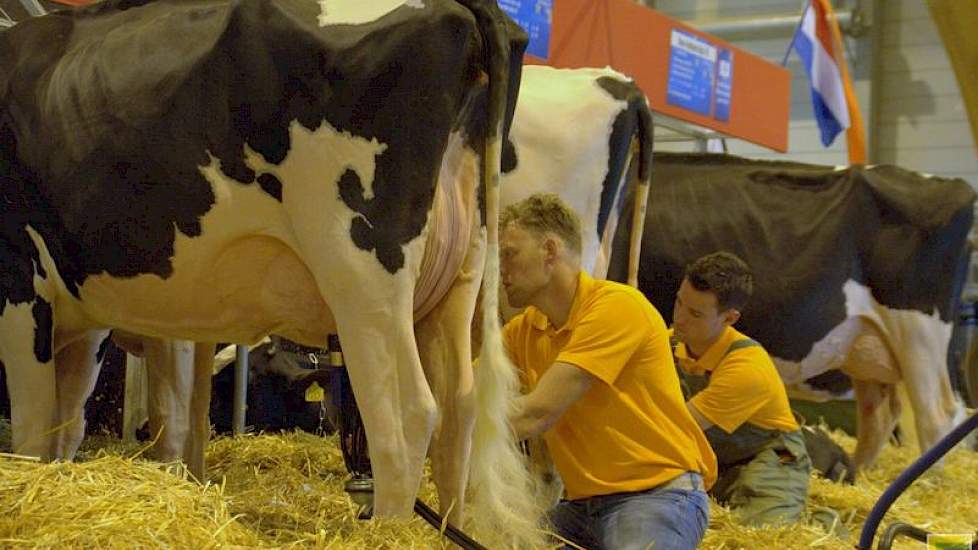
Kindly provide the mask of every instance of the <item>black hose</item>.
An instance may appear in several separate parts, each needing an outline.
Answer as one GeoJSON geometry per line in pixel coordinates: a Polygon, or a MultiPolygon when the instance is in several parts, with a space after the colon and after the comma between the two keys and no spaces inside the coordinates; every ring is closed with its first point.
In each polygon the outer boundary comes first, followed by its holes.
{"type": "MultiPolygon", "coordinates": [[[[365,481],[372,477],[371,465],[365,431],[352,389],[346,369],[343,364],[339,339],[334,335],[329,335],[328,346],[331,367],[335,368],[333,377],[331,395],[339,412],[339,435],[341,448],[347,470],[357,479],[365,481]]],[[[452,524],[446,523],[443,535],[464,550],[488,550],[452,524]]],[[[441,532],[443,519],[440,515],[419,499],[417,499],[413,510],[437,530],[441,532]]]]}
{"type": "MultiPolygon", "coordinates": [[[[443,535],[464,550],[487,550],[486,548],[467,535],[461,530],[449,523],[446,523],[443,535]]],[[[436,512],[419,499],[417,499],[415,504],[414,511],[437,530],[441,532],[443,518],[436,512]]]]}

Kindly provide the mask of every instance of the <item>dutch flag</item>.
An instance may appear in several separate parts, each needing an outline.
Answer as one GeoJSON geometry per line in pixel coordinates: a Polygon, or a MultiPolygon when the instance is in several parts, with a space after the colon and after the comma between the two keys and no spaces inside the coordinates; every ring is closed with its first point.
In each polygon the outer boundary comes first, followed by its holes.
{"type": "Polygon", "coordinates": [[[850,119],[842,73],[838,64],[829,22],[826,15],[826,9],[820,0],[812,0],[805,11],[801,24],[798,28],[793,40],[793,47],[801,59],[811,82],[811,92],[815,117],[820,129],[823,146],[829,146],[840,132],[850,127],[850,119]]]}

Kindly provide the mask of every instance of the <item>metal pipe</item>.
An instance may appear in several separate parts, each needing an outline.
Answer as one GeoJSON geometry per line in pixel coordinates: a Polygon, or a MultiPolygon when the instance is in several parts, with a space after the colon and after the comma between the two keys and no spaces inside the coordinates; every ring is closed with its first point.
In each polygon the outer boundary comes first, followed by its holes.
{"type": "Polygon", "coordinates": [[[901,473],[890,485],[879,498],[864,522],[857,548],[861,550],[871,550],[873,540],[880,523],[888,510],[895,500],[921,475],[970,433],[978,427],[978,414],[974,414],[955,428],[901,473]]]}
{"type": "Polygon", "coordinates": [[[232,430],[234,435],[239,435],[244,434],[247,403],[248,359],[248,355],[249,351],[247,346],[236,345],[236,357],[234,377],[234,392],[232,418],[232,430]]]}
{"type": "Polygon", "coordinates": [[[21,0],[21,3],[27,12],[32,16],[41,16],[46,14],[47,12],[40,4],[37,0],[21,0]]]}
{"type": "Polygon", "coordinates": [[[883,46],[883,21],[882,14],[884,0],[871,0],[872,15],[871,42],[870,93],[867,145],[867,164],[878,164],[882,161],[880,157],[881,145],[882,113],[884,53],[883,46]]]}
{"type": "MultiPolygon", "coordinates": [[[[683,22],[709,34],[721,37],[730,35],[747,34],[755,34],[763,32],[780,33],[787,34],[793,31],[799,20],[800,14],[758,18],[734,18],[702,21],[696,20],[687,20],[683,22]]],[[[835,12],[841,28],[846,29],[853,21],[854,10],[849,9],[835,12]]]]}
{"type": "Polygon", "coordinates": [[[900,522],[896,522],[886,529],[881,537],[876,550],[890,550],[897,537],[902,536],[906,536],[914,539],[920,542],[927,542],[927,538],[928,532],[915,526],[900,522]]]}

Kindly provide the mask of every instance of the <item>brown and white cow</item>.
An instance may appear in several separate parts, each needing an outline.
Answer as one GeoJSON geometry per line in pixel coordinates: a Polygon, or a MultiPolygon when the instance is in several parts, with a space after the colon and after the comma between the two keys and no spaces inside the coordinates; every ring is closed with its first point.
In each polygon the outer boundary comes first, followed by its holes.
{"type": "Polygon", "coordinates": [[[16,451],[51,458],[72,453],[80,430],[52,439],[52,429],[77,417],[94,380],[93,356],[108,326],[170,340],[254,342],[272,331],[307,345],[322,345],[331,331],[340,333],[370,443],[378,515],[410,514],[431,435],[438,423],[441,454],[432,457],[443,510],[458,522],[468,481],[493,507],[475,518],[523,537],[532,537],[534,518],[522,496],[525,475],[504,418],[516,378],[502,351],[496,322],[485,323],[483,360],[473,381],[468,334],[476,296],[485,270],[488,310],[494,309],[498,272],[495,227],[501,137],[516,94],[524,35],[490,0],[389,0],[367,3],[357,0],[112,1],[29,20],[0,35],[0,259],[0,358],[7,368],[16,451]],[[444,294],[421,319],[416,319],[416,290],[433,265],[443,266],[433,285],[444,294]],[[479,449],[470,472],[471,447],[479,449]]]}

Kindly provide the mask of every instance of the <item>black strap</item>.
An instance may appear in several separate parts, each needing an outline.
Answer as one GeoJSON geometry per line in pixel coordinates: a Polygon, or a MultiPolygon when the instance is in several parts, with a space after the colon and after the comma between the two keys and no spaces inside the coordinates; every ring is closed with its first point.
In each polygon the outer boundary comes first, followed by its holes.
{"type": "Polygon", "coordinates": [[[325,349],[305,346],[281,337],[278,341],[277,349],[281,351],[298,355],[301,360],[306,363],[315,363],[322,368],[329,364],[329,352],[325,349]],[[311,358],[314,356],[316,358],[315,362],[311,358]]]}
{"type": "Polygon", "coordinates": [[[749,338],[745,339],[738,340],[732,343],[722,357],[725,357],[731,353],[738,350],[751,347],[761,347],[761,344],[754,340],[749,338]]]}
{"type": "MultiPolygon", "coordinates": [[[[670,344],[673,352],[674,362],[679,378],[684,397],[687,400],[707,387],[710,379],[711,371],[707,371],[702,375],[694,375],[687,372],[679,366],[678,361],[675,357],[675,352],[678,345],[678,340],[673,336],[670,340],[670,344]]],[[[761,343],[749,338],[735,341],[731,344],[721,357],[721,360],[731,353],[741,349],[753,347],[761,347],[761,343]]]]}

